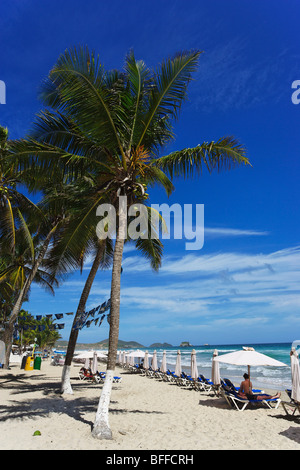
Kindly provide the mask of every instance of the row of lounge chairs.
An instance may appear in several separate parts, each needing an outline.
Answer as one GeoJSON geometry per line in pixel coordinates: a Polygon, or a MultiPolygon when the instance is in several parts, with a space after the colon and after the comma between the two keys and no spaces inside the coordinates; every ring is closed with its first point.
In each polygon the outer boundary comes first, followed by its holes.
{"type": "MultiPolygon", "coordinates": [[[[164,374],[160,370],[154,371],[150,368],[147,370],[143,369],[137,365],[131,366],[131,370],[151,378],[156,378],[163,381],[176,383],[179,386],[187,388],[192,388],[199,391],[212,392],[216,395],[224,397],[229,406],[239,411],[243,411],[250,405],[254,405],[256,406],[260,404],[267,406],[269,408],[277,408],[281,402],[281,398],[272,398],[254,399],[254,400],[243,398],[238,394],[239,387],[237,387],[227,378],[221,380],[221,384],[218,386],[201,374],[198,376],[197,380],[193,379],[183,372],[180,377],[176,376],[175,373],[169,370],[164,374]]],[[[258,396],[261,395],[265,395],[264,391],[260,389],[253,389],[252,392],[258,396]]],[[[300,412],[300,404],[298,409],[300,412]]]]}
{"type": "MultiPolygon", "coordinates": [[[[248,406],[252,405],[256,406],[260,404],[264,405],[269,408],[273,408],[277,409],[282,400],[279,398],[265,397],[261,399],[260,398],[252,399],[242,398],[238,393],[239,387],[236,387],[228,378],[221,379],[221,384],[218,386],[201,374],[198,376],[197,380],[193,379],[183,372],[180,377],[176,376],[175,373],[169,370],[165,373],[161,372],[159,369],[155,371],[150,368],[146,370],[136,363],[133,367],[132,365],[126,367],[132,372],[136,372],[151,378],[155,378],[167,382],[172,382],[182,387],[194,389],[198,391],[212,392],[216,395],[224,398],[230,407],[239,411],[244,411],[248,406]]],[[[282,402],[282,404],[287,414],[289,414],[286,406],[291,405],[293,409],[293,415],[297,409],[300,414],[300,404],[294,403],[286,403],[282,402]]],[[[260,389],[253,389],[252,392],[258,396],[261,395],[266,395],[264,391],[260,389]]]]}
{"type": "Polygon", "coordinates": [[[160,371],[159,369],[155,371],[150,368],[146,370],[137,365],[128,367],[133,372],[138,372],[150,378],[155,378],[166,382],[170,382],[174,383],[179,386],[187,388],[192,388],[199,391],[213,392],[216,393],[219,386],[215,386],[212,382],[202,375],[199,375],[197,379],[193,379],[188,375],[186,373],[182,372],[181,376],[177,376],[174,371],[169,370],[165,373],[160,371]]]}
{"type": "MultiPolygon", "coordinates": [[[[84,380],[91,381],[91,382],[99,384],[100,383],[104,383],[105,377],[107,375],[103,372],[98,372],[98,371],[94,374],[92,373],[90,368],[86,368],[82,367],[79,372],[79,378],[80,380],[84,380]]],[[[114,376],[113,379],[113,383],[117,383],[121,382],[122,378],[118,376],[114,376]]]]}

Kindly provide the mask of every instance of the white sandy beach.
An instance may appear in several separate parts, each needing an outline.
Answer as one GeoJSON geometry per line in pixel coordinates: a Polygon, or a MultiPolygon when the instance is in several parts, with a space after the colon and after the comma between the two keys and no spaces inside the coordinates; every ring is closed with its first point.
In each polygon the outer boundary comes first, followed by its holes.
{"type": "MultiPolygon", "coordinates": [[[[182,388],[172,383],[163,382],[116,368],[116,375],[122,375],[122,382],[113,385],[110,408],[110,421],[113,437],[112,441],[100,441],[93,438],[91,433],[102,385],[96,385],[78,380],[79,365],[73,365],[71,377],[74,395],[60,396],[59,389],[62,367],[50,365],[50,359],[42,362],[41,370],[25,371],[17,365],[12,365],[10,370],[0,370],[1,407],[0,422],[0,449],[5,450],[177,450],[249,449],[254,450],[300,450],[300,418],[287,417],[281,405],[277,410],[259,407],[245,410],[241,412],[231,409],[223,398],[216,397],[208,393],[182,388]],[[41,436],[32,436],[37,429],[41,432],[41,436]]],[[[106,370],[104,364],[100,370],[106,370]]]]}

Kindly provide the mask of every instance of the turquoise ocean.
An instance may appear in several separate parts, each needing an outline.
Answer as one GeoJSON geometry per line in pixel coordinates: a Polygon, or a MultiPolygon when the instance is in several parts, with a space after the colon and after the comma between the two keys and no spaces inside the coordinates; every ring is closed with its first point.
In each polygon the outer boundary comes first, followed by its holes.
{"type": "MultiPolygon", "coordinates": [[[[186,347],[155,348],[157,352],[158,366],[160,366],[164,350],[166,351],[167,367],[174,372],[177,355],[177,351],[180,350],[182,370],[190,373],[191,351],[195,348],[198,368],[198,373],[203,375],[207,378],[211,377],[212,356],[215,349],[217,350],[219,355],[241,350],[243,346],[252,346],[256,351],[269,356],[287,365],[284,367],[251,367],[251,380],[254,388],[261,388],[273,390],[284,390],[291,387],[290,351],[292,343],[271,343],[269,344],[246,344],[240,345],[236,344],[230,345],[209,345],[186,347]]],[[[244,367],[220,363],[220,376],[223,378],[230,378],[235,384],[239,384],[243,379],[243,375],[247,370],[247,366],[244,367]]],[[[153,354],[154,348],[143,348],[144,351],[148,350],[149,354],[153,354]]]]}

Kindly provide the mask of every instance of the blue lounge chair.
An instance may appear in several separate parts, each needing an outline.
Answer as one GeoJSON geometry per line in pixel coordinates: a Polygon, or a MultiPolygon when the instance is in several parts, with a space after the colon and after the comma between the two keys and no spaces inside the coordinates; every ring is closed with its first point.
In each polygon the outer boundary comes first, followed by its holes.
{"type": "Polygon", "coordinates": [[[241,411],[245,410],[248,405],[251,404],[257,405],[259,404],[263,404],[267,406],[269,408],[273,408],[277,409],[280,403],[281,403],[281,399],[279,398],[268,398],[249,400],[250,399],[240,397],[237,392],[231,391],[225,391],[223,388],[223,395],[229,405],[239,411],[241,411]]]}
{"type": "Polygon", "coordinates": [[[204,375],[200,374],[199,375],[198,380],[201,382],[204,387],[204,390],[207,391],[211,391],[213,390],[215,386],[213,382],[205,377],[204,375]]]}
{"type": "MultiPolygon", "coordinates": [[[[105,379],[106,375],[106,373],[102,372],[98,372],[95,374],[98,378],[97,382],[99,383],[103,383],[105,379]]],[[[113,379],[113,383],[118,383],[122,381],[122,377],[116,376],[114,376],[113,379]]]]}
{"type": "MultiPolygon", "coordinates": [[[[230,379],[226,378],[222,379],[221,379],[230,389],[234,391],[238,391],[239,389],[239,387],[237,387],[232,383],[230,379]]],[[[265,393],[264,390],[258,389],[252,389],[252,392],[255,394],[265,393]]]]}

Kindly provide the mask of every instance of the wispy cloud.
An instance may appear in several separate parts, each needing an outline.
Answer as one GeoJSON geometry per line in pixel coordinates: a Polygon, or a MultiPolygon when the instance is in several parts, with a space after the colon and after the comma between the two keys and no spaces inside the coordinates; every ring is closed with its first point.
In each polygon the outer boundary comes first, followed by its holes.
{"type": "Polygon", "coordinates": [[[231,237],[252,236],[264,236],[269,235],[269,232],[265,231],[251,230],[244,229],[226,228],[215,228],[205,227],[204,232],[205,236],[216,237],[231,237]]]}
{"type": "MultiPolygon", "coordinates": [[[[194,344],[202,343],[198,335],[207,335],[205,339],[218,337],[226,342],[234,330],[235,336],[251,330],[251,335],[261,335],[260,331],[264,331],[264,341],[275,330],[293,336],[292,325],[296,325],[296,315],[300,310],[300,246],[267,253],[258,253],[254,254],[233,252],[204,254],[197,252],[182,256],[166,256],[162,267],[159,273],[153,273],[149,267],[149,263],[140,257],[127,255],[124,260],[124,271],[122,276],[120,337],[130,337],[147,344],[146,337],[165,341],[171,335],[180,341],[187,337],[194,344]]],[[[76,310],[85,279],[75,277],[66,282],[56,293],[55,302],[48,302],[46,309],[42,294],[39,303],[41,310],[32,313],[56,313],[62,311],[67,300],[66,311],[76,310]]],[[[91,291],[86,309],[92,308],[110,297],[111,270],[98,273],[91,291]]],[[[33,287],[35,300],[39,300],[40,287],[33,287]]],[[[94,335],[107,334],[107,323],[94,335]]]]}
{"type": "MultiPolygon", "coordinates": [[[[169,318],[182,320],[183,313],[186,321],[196,322],[212,314],[214,318],[221,317],[237,321],[241,315],[243,319],[260,316],[266,321],[277,315],[289,314],[300,309],[300,246],[267,254],[217,253],[209,255],[190,254],[182,257],[175,258],[167,257],[156,282],[152,278],[151,287],[136,284],[135,286],[125,285],[122,291],[122,305],[126,308],[130,307],[137,316],[139,311],[151,311],[155,321],[169,318]]],[[[143,262],[137,258],[130,260],[126,267],[126,272],[130,278],[130,273],[140,269],[145,269],[143,262]]]]}
{"type": "Polygon", "coordinates": [[[276,55],[262,58],[255,58],[250,61],[248,51],[250,46],[247,38],[242,39],[240,37],[207,49],[201,57],[199,71],[197,77],[198,90],[194,91],[195,95],[191,101],[197,105],[208,110],[215,111],[214,105],[217,105],[219,110],[225,110],[229,108],[235,108],[250,107],[271,101],[274,103],[279,101],[286,94],[282,83],[290,83],[296,70],[291,71],[290,60],[290,51],[284,49],[275,51],[276,55]],[[285,70],[289,70],[288,77],[285,70]]]}

